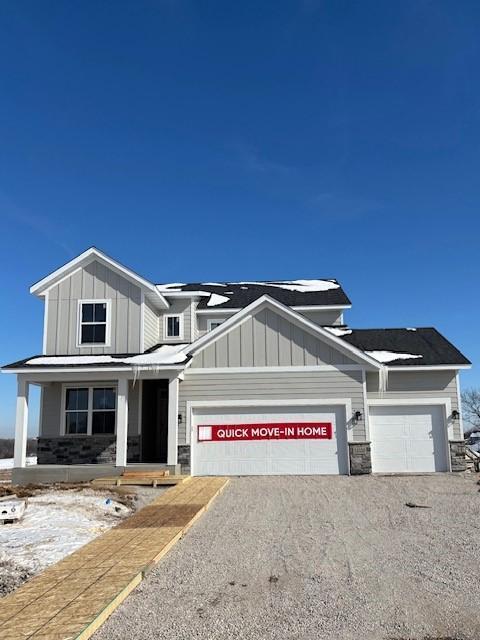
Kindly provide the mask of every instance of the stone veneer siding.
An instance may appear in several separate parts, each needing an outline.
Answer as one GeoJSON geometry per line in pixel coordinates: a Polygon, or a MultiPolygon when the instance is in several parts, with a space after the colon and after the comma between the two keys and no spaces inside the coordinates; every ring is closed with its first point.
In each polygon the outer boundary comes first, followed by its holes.
{"type": "MultiPolygon", "coordinates": [[[[116,452],[116,437],[109,435],[93,435],[87,436],[38,437],[37,460],[39,465],[53,464],[64,465],[91,464],[115,464],[116,452]]],[[[127,449],[128,462],[140,462],[140,436],[128,436],[127,449]]]]}
{"type": "Polygon", "coordinates": [[[465,443],[464,439],[459,441],[450,441],[449,443],[451,464],[451,468],[452,472],[459,471],[466,471],[465,443]]]}
{"type": "Polygon", "coordinates": [[[371,457],[371,447],[369,442],[349,442],[350,470],[351,475],[372,474],[371,457]]]}
{"type": "Polygon", "coordinates": [[[181,465],[182,473],[190,473],[190,445],[178,445],[178,458],[177,462],[181,465]]]}

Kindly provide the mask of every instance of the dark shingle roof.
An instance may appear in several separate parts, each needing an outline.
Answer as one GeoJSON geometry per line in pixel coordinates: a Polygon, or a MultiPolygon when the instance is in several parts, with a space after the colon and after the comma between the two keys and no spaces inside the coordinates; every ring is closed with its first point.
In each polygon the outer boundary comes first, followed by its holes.
{"type": "MultiPolygon", "coordinates": [[[[322,280],[306,280],[228,283],[230,282],[214,284],[193,283],[174,286],[170,291],[202,291],[226,297],[228,301],[214,306],[208,305],[210,298],[206,296],[199,301],[198,309],[239,309],[247,306],[262,296],[266,294],[287,306],[317,306],[350,305],[351,302],[336,279],[324,279],[322,280]],[[334,285],[326,290],[307,290],[315,288],[315,283],[320,283],[319,289],[324,282],[326,287],[334,285]],[[301,290],[291,290],[283,287],[297,287],[301,290]],[[297,283],[313,283],[303,285],[297,283]]],[[[162,294],[168,296],[168,285],[158,285],[162,294]]]]}
{"type": "Polygon", "coordinates": [[[422,358],[401,359],[388,362],[387,366],[424,366],[447,365],[468,365],[472,363],[451,343],[433,327],[426,328],[408,329],[404,328],[394,329],[352,329],[352,333],[342,336],[343,340],[364,351],[387,351],[406,354],[421,355],[422,358]]]}

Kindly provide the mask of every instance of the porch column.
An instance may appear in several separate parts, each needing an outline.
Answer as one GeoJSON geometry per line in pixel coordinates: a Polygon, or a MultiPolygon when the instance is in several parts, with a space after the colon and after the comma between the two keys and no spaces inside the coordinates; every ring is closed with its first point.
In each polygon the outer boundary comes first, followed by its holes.
{"type": "Polygon", "coordinates": [[[178,398],[179,382],[178,378],[169,379],[168,400],[168,440],[167,463],[169,465],[176,465],[178,456],[178,398]]]}
{"type": "Polygon", "coordinates": [[[117,414],[116,437],[116,466],[126,467],[127,463],[127,447],[128,425],[128,378],[118,378],[117,395],[117,414]]]}
{"type": "Polygon", "coordinates": [[[16,416],[14,454],[14,467],[26,467],[26,461],[27,439],[29,384],[21,375],[17,375],[17,393],[16,416]]]}

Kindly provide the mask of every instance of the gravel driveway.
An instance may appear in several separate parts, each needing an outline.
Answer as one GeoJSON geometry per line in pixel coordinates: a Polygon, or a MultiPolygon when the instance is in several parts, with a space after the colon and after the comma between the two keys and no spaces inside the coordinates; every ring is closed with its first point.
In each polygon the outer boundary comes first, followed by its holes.
{"type": "Polygon", "coordinates": [[[213,640],[327,639],[331,640],[455,638],[474,640],[480,638],[480,586],[478,552],[480,521],[480,496],[474,475],[439,474],[430,476],[400,477],[277,477],[235,478],[207,512],[95,635],[96,640],[167,638],[213,640]],[[407,501],[432,507],[426,509],[406,507],[407,501]]]}

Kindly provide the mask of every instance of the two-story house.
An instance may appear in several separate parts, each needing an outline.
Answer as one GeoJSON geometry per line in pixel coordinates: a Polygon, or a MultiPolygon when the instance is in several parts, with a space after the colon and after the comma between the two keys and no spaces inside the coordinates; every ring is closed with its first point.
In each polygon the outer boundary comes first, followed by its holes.
{"type": "Polygon", "coordinates": [[[469,361],[434,328],[376,329],[349,329],[344,323],[344,314],[352,305],[338,281],[331,279],[260,282],[229,282],[154,284],[93,247],[32,286],[31,293],[43,299],[45,306],[43,352],[2,368],[18,377],[14,482],[60,479],[84,479],[123,471],[128,464],[159,465],[196,475],[330,474],[385,472],[428,472],[464,469],[464,454],[459,395],[459,371],[470,366],[469,361]],[[37,467],[25,468],[29,385],[41,386],[41,401],[37,467]]]}

